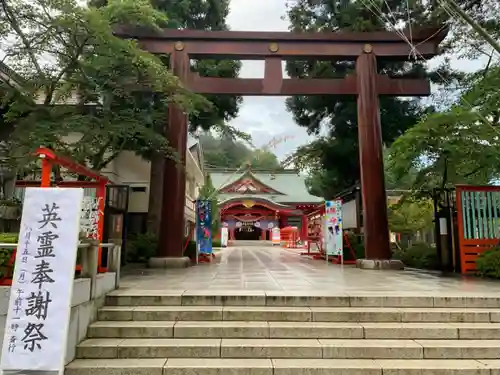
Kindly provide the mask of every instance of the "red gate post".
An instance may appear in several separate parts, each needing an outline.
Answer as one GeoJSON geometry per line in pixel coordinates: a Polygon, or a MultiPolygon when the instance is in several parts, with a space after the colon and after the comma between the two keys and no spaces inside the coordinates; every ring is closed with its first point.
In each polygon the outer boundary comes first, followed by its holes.
{"type": "MultiPolygon", "coordinates": [[[[70,159],[56,154],[54,151],[47,148],[41,147],[34,154],[42,159],[41,181],[26,181],[20,180],[16,181],[16,187],[50,187],[54,185],[51,179],[52,169],[54,165],[58,165],[70,171],[95,181],[65,181],[57,182],[55,186],[64,187],[91,188],[96,188],[96,197],[98,200],[98,222],[97,227],[98,231],[96,240],[102,242],[103,238],[104,222],[104,211],[106,190],[106,186],[109,182],[108,178],[99,174],[99,173],[75,162],[70,159]]],[[[102,266],[102,248],[99,248],[98,258],[98,272],[106,272],[108,269],[102,266]]]]}

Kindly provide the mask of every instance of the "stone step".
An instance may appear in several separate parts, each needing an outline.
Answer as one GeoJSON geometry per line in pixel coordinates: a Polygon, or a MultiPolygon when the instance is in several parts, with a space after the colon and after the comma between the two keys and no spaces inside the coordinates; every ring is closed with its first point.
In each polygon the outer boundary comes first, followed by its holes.
{"type": "Polygon", "coordinates": [[[446,339],[492,340],[500,338],[500,323],[367,323],[309,322],[260,322],[238,321],[99,321],[90,325],[88,331],[88,338],[238,338],[319,338],[342,339],[446,339]]]}
{"type": "Polygon", "coordinates": [[[342,340],[320,339],[189,339],[90,339],[81,343],[77,349],[77,358],[87,359],[104,358],[258,358],[321,358],[344,359],[493,359],[500,358],[500,340],[376,340],[362,339],[342,340]]]}
{"type": "Polygon", "coordinates": [[[117,321],[147,321],[151,320],[160,321],[188,321],[192,320],[201,321],[216,321],[220,320],[233,321],[288,321],[303,322],[307,321],[328,322],[500,322],[500,309],[434,308],[371,308],[349,307],[303,307],[243,306],[108,306],[101,309],[98,314],[98,320],[117,321]]]}
{"type": "Polygon", "coordinates": [[[112,306],[191,306],[195,305],[202,306],[262,306],[349,307],[404,307],[427,308],[439,307],[446,308],[500,308],[500,294],[488,295],[475,294],[465,295],[426,295],[422,293],[399,293],[395,294],[379,293],[337,293],[309,292],[301,294],[301,292],[283,292],[279,291],[271,292],[234,291],[230,292],[216,291],[212,292],[204,291],[171,291],[120,289],[109,293],[106,298],[106,304],[112,306]]]}
{"type": "Polygon", "coordinates": [[[76,360],[69,364],[65,371],[65,375],[121,375],[125,374],[144,375],[260,375],[391,375],[496,375],[500,372],[500,360],[407,360],[329,359],[258,359],[182,358],[158,359],[104,359],[76,360]]]}

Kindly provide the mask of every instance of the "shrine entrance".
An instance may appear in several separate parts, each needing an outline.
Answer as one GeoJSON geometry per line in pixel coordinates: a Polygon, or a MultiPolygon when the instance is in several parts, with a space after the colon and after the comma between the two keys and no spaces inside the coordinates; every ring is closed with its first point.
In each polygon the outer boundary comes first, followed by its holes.
{"type": "MultiPolygon", "coordinates": [[[[448,32],[445,26],[404,32],[322,32],[314,33],[211,31],[165,29],[159,32],[142,29],[120,28],[115,31],[116,35],[130,39],[136,39],[142,48],[152,53],[170,54],[170,67],[175,75],[192,91],[200,94],[258,96],[329,95],[357,95],[358,126],[365,243],[365,259],[387,260],[391,258],[387,213],[387,202],[385,190],[379,105],[379,95],[404,96],[425,96],[430,94],[430,85],[426,79],[412,79],[392,78],[378,73],[377,59],[404,61],[413,56],[427,59],[438,54],[438,46],[448,32]],[[264,79],[250,79],[201,77],[191,71],[190,59],[214,59],[265,60],[264,79]],[[338,59],[355,61],[355,71],[342,78],[322,79],[313,78],[283,79],[282,60],[293,60],[305,61],[338,59]]],[[[166,158],[164,165],[161,234],[157,257],[182,257],[185,181],[184,168],[178,167],[177,162],[166,158]]],[[[188,118],[181,109],[173,105],[169,107],[168,122],[165,131],[170,144],[185,163],[188,118]]]]}
{"type": "Polygon", "coordinates": [[[242,240],[249,241],[247,240],[256,241],[261,240],[262,230],[263,229],[258,228],[253,225],[246,225],[235,229],[235,239],[238,240],[242,240]]]}

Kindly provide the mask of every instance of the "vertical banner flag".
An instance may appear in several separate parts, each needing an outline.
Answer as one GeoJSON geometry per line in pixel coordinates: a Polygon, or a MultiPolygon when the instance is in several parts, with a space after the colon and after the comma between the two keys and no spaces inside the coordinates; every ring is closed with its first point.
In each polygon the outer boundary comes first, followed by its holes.
{"type": "Polygon", "coordinates": [[[325,233],[324,237],[326,252],[328,256],[336,256],[343,255],[343,243],[342,220],[342,204],[341,200],[325,201],[325,233]]]}
{"type": "Polygon", "coordinates": [[[5,328],[0,369],[6,371],[53,371],[62,374],[64,369],[70,314],[80,223],[81,209],[83,198],[83,189],[75,188],[26,188],[12,284],[5,328]]]}
{"type": "Polygon", "coordinates": [[[221,246],[223,247],[227,247],[228,243],[228,228],[226,227],[222,227],[221,230],[221,246]]]}
{"type": "Polygon", "coordinates": [[[211,201],[205,200],[196,200],[196,239],[197,243],[200,253],[205,254],[212,254],[212,216],[211,201]]]}
{"type": "Polygon", "coordinates": [[[280,228],[278,227],[273,227],[271,233],[272,246],[279,245],[277,246],[281,245],[281,243],[280,228]]]}

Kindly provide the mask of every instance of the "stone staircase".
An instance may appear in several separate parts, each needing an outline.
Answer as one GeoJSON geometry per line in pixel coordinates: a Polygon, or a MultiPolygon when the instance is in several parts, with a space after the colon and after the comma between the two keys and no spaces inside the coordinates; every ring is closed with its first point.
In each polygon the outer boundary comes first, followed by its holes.
{"type": "Polygon", "coordinates": [[[107,296],[106,306],[100,310],[97,321],[89,327],[88,338],[77,347],[77,359],[67,366],[65,375],[342,375],[500,375],[500,296],[464,297],[402,295],[316,295],[312,293],[301,295],[276,292],[264,293],[240,292],[230,293],[171,293],[118,290],[107,296]]]}

